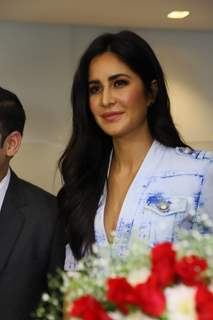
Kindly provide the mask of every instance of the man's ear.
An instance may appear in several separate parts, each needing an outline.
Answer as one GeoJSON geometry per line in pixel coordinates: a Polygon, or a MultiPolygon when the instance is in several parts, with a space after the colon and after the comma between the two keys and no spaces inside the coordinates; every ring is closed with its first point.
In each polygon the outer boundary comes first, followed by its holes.
{"type": "Polygon", "coordinates": [[[18,151],[20,147],[22,139],[22,137],[21,133],[17,131],[14,131],[8,135],[5,140],[4,143],[5,152],[6,156],[10,157],[12,158],[18,151]]]}
{"type": "Polygon", "coordinates": [[[150,88],[151,88],[150,93],[150,105],[151,105],[155,102],[158,92],[158,85],[157,80],[152,80],[150,88]]]}

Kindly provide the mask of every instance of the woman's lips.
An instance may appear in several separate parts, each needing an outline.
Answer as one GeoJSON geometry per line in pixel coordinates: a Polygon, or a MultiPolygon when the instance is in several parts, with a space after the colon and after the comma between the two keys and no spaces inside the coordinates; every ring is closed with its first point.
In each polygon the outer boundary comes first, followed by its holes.
{"type": "Polygon", "coordinates": [[[119,120],[123,114],[125,112],[107,112],[103,114],[102,117],[105,120],[109,122],[113,122],[119,120]]]}

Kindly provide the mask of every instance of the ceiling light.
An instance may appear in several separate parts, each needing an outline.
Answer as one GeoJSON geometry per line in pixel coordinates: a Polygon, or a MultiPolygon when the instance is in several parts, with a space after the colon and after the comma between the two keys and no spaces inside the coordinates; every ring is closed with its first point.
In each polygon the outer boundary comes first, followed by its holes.
{"type": "Polygon", "coordinates": [[[188,16],[190,13],[189,11],[174,11],[170,12],[167,16],[168,18],[175,19],[182,19],[188,16]]]}

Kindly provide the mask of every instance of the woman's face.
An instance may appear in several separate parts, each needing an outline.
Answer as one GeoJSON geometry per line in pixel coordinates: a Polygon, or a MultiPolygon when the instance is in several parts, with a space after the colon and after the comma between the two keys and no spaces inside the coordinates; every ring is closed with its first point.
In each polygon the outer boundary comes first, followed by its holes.
{"type": "Polygon", "coordinates": [[[110,52],[106,52],[96,57],[91,61],[89,69],[89,106],[97,124],[105,133],[113,137],[120,137],[129,134],[142,128],[148,128],[147,121],[147,109],[151,102],[151,97],[148,97],[143,83],[140,77],[135,73],[116,55],[110,52]]]}

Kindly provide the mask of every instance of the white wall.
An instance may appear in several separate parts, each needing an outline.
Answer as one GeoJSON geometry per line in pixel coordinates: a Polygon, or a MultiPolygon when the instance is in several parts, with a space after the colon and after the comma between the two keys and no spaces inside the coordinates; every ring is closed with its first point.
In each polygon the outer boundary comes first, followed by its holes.
{"type": "MultiPolygon", "coordinates": [[[[7,88],[17,93],[24,105],[27,115],[27,120],[22,149],[12,162],[12,166],[18,174],[52,192],[56,193],[60,185],[60,180],[58,174],[54,182],[56,164],[69,136],[71,116],[69,102],[71,83],[78,59],[85,48],[94,37],[106,31],[117,31],[117,29],[84,27],[77,27],[66,25],[57,25],[22,23],[0,22],[0,86],[7,88]]],[[[172,111],[176,124],[186,141],[195,147],[213,150],[213,108],[212,104],[213,98],[213,32],[156,31],[134,29],[146,39],[156,52],[163,67],[167,77],[172,106],[172,111]]]]}

